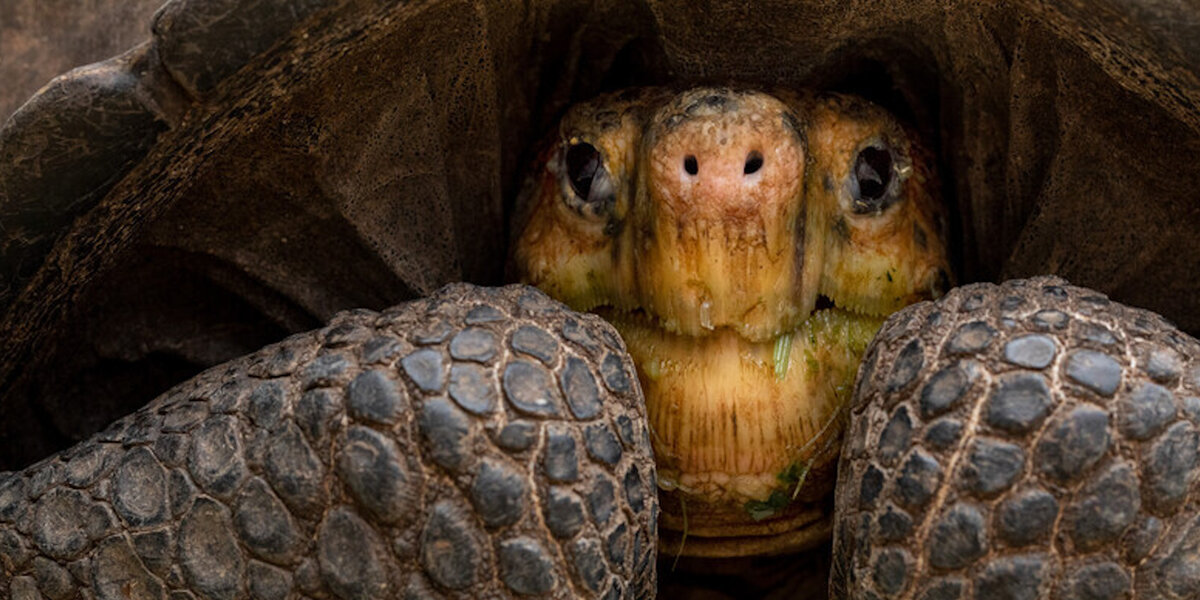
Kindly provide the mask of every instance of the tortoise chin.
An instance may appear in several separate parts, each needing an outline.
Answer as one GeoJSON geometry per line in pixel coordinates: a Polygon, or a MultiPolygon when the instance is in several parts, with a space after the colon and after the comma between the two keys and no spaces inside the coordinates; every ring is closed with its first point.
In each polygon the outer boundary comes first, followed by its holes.
{"type": "Polygon", "coordinates": [[[700,336],[671,333],[643,311],[597,310],[621,332],[636,365],[645,398],[658,471],[665,551],[692,555],[729,556],[791,550],[826,537],[822,503],[832,488],[837,447],[844,427],[844,410],[863,351],[884,319],[833,307],[817,310],[797,327],[769,341],[755,342],[725,327],[700,336]]]}

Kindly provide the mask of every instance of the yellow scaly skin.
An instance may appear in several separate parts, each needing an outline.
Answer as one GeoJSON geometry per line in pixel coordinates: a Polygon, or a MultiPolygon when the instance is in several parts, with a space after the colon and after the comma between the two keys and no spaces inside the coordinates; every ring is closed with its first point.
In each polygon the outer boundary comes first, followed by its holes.
{"type": "MultiPolygon", "coordinates": [[[[687,534],[684,555],[732,556],[791,550],[820,541],[829,531],[819,503],[830,491],[843,411],[863,350],[888,314],[912,302],[936,297],[949,286],[945,220],[929,156],[888,113],[860,99],[841,95],[700,88],[681,93],[663,88],[643,88],[610,94],[572,108],[543,148],[519,198],[510,273],[517,280],[536,285],[577,310],[594,310],[612,322],[624,337],[637,366],[646,399],[658,471],[664,539],[687,534]],[[873,182],[863,163],[885,174],[873,182]]],[[[665,550],[678,553],[680,546],[664,542],[665,550]]]]}

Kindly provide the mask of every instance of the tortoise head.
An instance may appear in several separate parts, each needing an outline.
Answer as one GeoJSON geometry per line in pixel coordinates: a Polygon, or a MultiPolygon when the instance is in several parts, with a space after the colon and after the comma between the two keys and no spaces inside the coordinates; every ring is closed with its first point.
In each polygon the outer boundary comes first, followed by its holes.
{"type": "Polygon", "coordinates": [[[831,489],[845,406],[863,350],[887,315],[910,303],[939,296],[949,285],[944,219],[929,157],[910,134],[882,109],[854,97],[783,92],[775,94],[724,88],[701,88],[678,93],[659,87],[613,93],[571,109],[543,148],[519,199],[509,273],[517,280],[538,286],[575,309],[599,312],[620,330],[636,363],[647,403],[662,496],[664,540],[686,532],[685,554],[730,556],[795,549],[821,540],[829,533],[822,501],[831,489]]]}

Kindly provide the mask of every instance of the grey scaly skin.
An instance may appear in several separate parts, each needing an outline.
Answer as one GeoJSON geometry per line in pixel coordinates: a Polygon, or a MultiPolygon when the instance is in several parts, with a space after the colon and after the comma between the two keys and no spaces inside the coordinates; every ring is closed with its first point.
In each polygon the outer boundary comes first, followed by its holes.
{"type": "MultiPolygon", "coordinates": [[[[598,318],[572,313],[530,288],[482,289],[461,285],[393,310],[345,312],[324,329],[291,338],[184,383],[92,439],[18,473],[0,475],[0,598],[230,598],[503,597],[529,591],[559,597],[646,597],[654,593],[657,500],[640,392],[621,342],[598,318]]],[[[1195,570],[1200,536],[1195,487],[1200,405],[1200,343],[1149,312],[1121,306],[1092,291],[1044,278],[958,288],[940,301],[912,306],[890,319],[868,351],[855,394],[838,478],[832,598],[1192,598],[1200,587],[1195,570]]]]}
{"type": "Polygon", "coordinates": [[[836,598],[997,599],[1040,598],[1084,599],[1179,599],[1200,597],[1200,520],[1196,484],[1200,414],[1200,344],[1155,314],[1114,303],[1099,293],[1047,277],[960,287],[938,302],[917,304],[894,315],[878,334],[861,367],[839,470],[831,596],[836,598]]]}
{"type": "Polygon", "coordinates": [[[619,337],[600,318],[571,312],[531,287],[487,289],[456,283],[429,298],[380,312],[343,312],[322,330],[296,335],[244,358],[219,366],[183,383],[91,439],[20,472],[0,473],[0,598],[117,598],[469,598],[518,596],[630,598],[654,594],[657,497],[640,389],[619,337]]]}

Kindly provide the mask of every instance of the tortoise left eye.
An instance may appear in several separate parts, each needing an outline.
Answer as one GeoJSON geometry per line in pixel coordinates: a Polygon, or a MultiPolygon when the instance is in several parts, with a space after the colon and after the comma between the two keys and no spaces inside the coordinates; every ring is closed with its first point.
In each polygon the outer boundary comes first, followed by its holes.
{"type": "Polygon", "coordinates": [[[894,202],[892,183],[894,173],[894,162],[891,151],[885,147],[870,146],[861,150],[856,157],[851,176],[853,180],[851,188],[854,212],[859,214],[878,213],[894,202]]]}
{"type": "Polygon", "coordinates": [[[565,159],[567,170],[568,179],[572,189],[580,200],[588,201],[592,185],[598,171],[603,168],[599,151],[589,143],[578,143],[572,145],[567,151],[565,159]]]}

